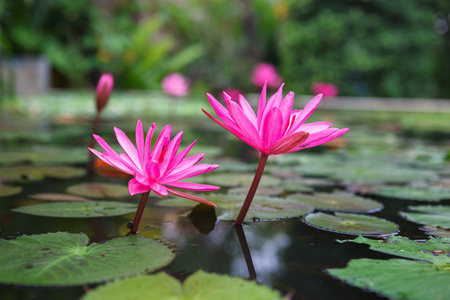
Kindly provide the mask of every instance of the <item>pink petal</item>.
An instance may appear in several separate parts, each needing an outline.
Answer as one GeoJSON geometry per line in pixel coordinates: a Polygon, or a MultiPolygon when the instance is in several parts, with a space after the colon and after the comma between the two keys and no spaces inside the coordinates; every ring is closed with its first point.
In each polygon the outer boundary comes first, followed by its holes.
{"type": "Polygon", "coordinates": [[[116,127],[114,127],[114,132],[115,130],[116,137],[119,143],[125,152],[130,158],[135,165],[142,171],[142,167],[140,163],[136,148],[134,146],[128,138],[123,131],[116,127]]]}
{"type": "Polygon", "coordinates": [[[257,149],[261,149],[262,140],[258,131],[238,104],[234,102],[229,103],[235,119],[236,124],[241,128],[242,134],[247,138],[249,145],[257,149]]]}
{"type": "Polygon", "coordinates": [[[105,162],[114,167],[124,172],[132,175],[136,172],[136,168],[135,166],[131,166],[122,160],[120,157],[110,153],[105,152],[101,154],[101,159],[105,162]]]}
{"type": "Polygon", "coordinates": [[[287,153],[299,146],[307,139],[309,134],[305,132],[299,132],[288,136],[282,139],[273,145],[263,153],[270,155],[271,155],[287,153]]]}
{"type": "Polygon", "coordinates": [[[299,114],[298,114],[294,123],[291,130],[294,131],[305,122],[308,117],[312,114],[319,104],[322,98],[322,94],[318,94],[311,100],[308,103],[303,110],[301,110],[299,114]]]}
{"type": "Polygon", "coordinates": [[[151,190],[155,192],[157,194],[161,196],[167,196],[168,194],[168,189],[164,186],[160,184],[156,183],[151,183],[150,186],[151,190]]]}
{"type": "Polygon", "coordinates": [[[304,147],[305,148],[309,148],[317,146],[324,143],[328,142],[341,136],[348,132],[349,128],[343,128],[345,129],[341,129],[322,139],[315,142],[311,143],[304,147]]]}
{"type": "Polygon", "coordinates": [[[200,175],[205,173],[210,172],[217,168],[220,165],[199,164],[198,165],[194,165],[186,169],[178,171],[178,169],[174,172],[168,176],[164,178],[164,182],[171,182],[178,181],[185,178],[188,178],[200,175]]]}
{"type": "Polygon", "coordinates": [[[118,156],[118,155],[103,139],[99,136],[94,134],[93,136],[94,138],[100,146],[104,151],[115,155],[118,156]]]}
{"type": "Polygon", "coordinates": [[[146,136],[145,142],[144,153],[144,166],[147,164],[149,157],[151,153],[151,143],[152,137],[156,127],[155,123],[153,123],[148,132],[146,136]]]}
{"type": "Polygon", "coordinates": [[[161,175],[160,168],[158,162],[154,161],[155,160],[151,160],[147,163],[146,167],[145,172],[148,177],[153,180],[157,180],[159,179],[161,175]]]}
{"type": "Polygon", "coordinates": [[[160,171],[162,175],[166,174],[166,171],[168,167],[177,153],[181,142],[183,132],[181,130],[172,140],[169,144],[163,160],[160,164],[160,171]]]}
{"type": "Polygon", "coordinates": [[[168,192],[173,195],[183,198],[191,200],[208,205],[214,207],[218,207],[213,203],[212,202],[200,197],[191,195],[178,191],[168,188],[167,187],[168,192]]]}
{"type": "Polygon", "coordinates": [[[130,180],[128,184],[128,188],[131,196],[133,196],[136,194],[143,193],[147,192],[151,190],[149,186],[147,185],[143,185],[133,178],[133,179],[130,180]]]}
{"type": "Polygon", "coordinates": [[[263,150],[266,150],[279,140],[282,134],[284,129],[283,125],[282,114],[277,107],[273,107],[269,112],[266,117],[264,121],[264,125],[262,129],[263,145],[263,150]]]}
{"type": "MultiPolygon", "coordinates": [[[[183,161],[186,156],[191,149],[193,147],[197,140],[196,140],[178,154],[171,162],[167,168],[165,174],[169,174],[176,168],[178,168],[179,164],[183,161]]],[[[192,164],[194,164],[204,156],[204,153],[197,161],[192,164]]]]}
{"type": "Polygon", "coordinates": [[[327,122],[316,122],[312,123],[309,123],[301,125],[296,131],[305,131],[310,133],[314,133],[320,131],[330,128],[332,125],[331,123],[327,122]]]}
{"type": "Polygon", "coordinates": [[[220,187],[216,186],[209,185],[196,183],[183,182],[179,182],[163,183],[162,181],[162,184],[168,185],[174,187],[188,190],[203,191],[211,191],[220,189],[220,187]]]}
{"type": "MultiPolygon", "coordinates": [[[[218,122],[222,123],[223,122],[229,128],[231,128],[231,130],[239,132],[240,130],[231,117],[231,116],[228,110],[223,107],[212,95],[208,94],[207,95],[208,99],[211,105],[216,113],[218,117],[218,118],[222,120],[222,122],[221,122],[217,120],[216,122],[220,125],[218,122]]],[[[202,108],[203,111],[214,120],[210,114],[208,113],[202,108]]]]}
{"type": "Polygon", "coordinates": [[[294,96],[296,95],[292,92],[289,92],[282,101],[279,106],[279,110],[281,111],[283,118],[283,130],[285,130],[286,129],[289,122],[290,116],[291,114],[294,101],[294,96]]]}
{"type": "Polygon", "coordinates": [[[242,110],[247,117],[252,123],[255,127],[256,129],[257,127],[257,119],[255,113],[252,108],[248,101],[241,95],[239,95],[239,104],[242,110]]]}
{"type": "Polygon", "coordinates": [[[136,148],[139,161],[139,164],[141,167],[142,168],[144,161],[143,162],[144,144],[144,137],[143,128],[141,120],[138,120],[137,123],[135,136],[136,142],[136,148]]]}
{"type": "Polygon", "coordinates": [[[264,86],[263,86],[259,101],[259,103],[257,111],[257,128],[260,128],[261,121],[263,116],[263,114],[265,107],[266,102],[267,86],[267,81],[265,81],[264,86]]]}
{"type": "Polygon", "coordinates": [[[162,151],[163,147],[168,144],[167,140],[170,140],[171,129],[170,125],[166,125],[161,132],[153,148],[153,150],[149,159],[158,162],[160,156],[162,151]]]}

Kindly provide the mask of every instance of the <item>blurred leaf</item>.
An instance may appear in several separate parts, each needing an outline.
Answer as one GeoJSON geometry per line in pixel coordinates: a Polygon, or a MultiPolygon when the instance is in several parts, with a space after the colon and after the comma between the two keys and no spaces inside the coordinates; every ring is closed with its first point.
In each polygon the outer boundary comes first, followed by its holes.
{"type": "Polygon", "coordinates": [[[0,185],[0,197],[5,197],[13,195],[20,193],[23,189],[22,187],[18,186],[12,186],[1,184],[0,185]]]}
{"type": "Polygon", "coordinates": [[[129,196],[128,186],[109,183],[83,183],[81,184],[73,185],[67,188],[66,191],[68,193],[80,196],[91,198],[103,198],[107,197],[114,198],[129,196]]]}
{"type": "Polygon", "coordinates": [[[380,196],[392,198],[408,200],[429,201],[439,201],[443,199],[450,199],[450,189],[446,188],[433,187],[429,186],[418,187],[402,186],[382,186],[374,189],[374,194],[380,196]]]}
{"type": "Polygon", "coordinates": [[[419,206],[409,206],[408,209],[418,212],[400,212],[400,215],[410,221],[426,225],[434,226],[446,229],[450,229],[450,206],[440,205],[435,206],[427,205],[423,205],[419,206]]]}

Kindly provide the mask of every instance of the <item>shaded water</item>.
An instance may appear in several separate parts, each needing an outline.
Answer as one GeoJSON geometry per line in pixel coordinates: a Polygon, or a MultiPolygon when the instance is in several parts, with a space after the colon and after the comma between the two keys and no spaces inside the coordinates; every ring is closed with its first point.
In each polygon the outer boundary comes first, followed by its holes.
{"type": "MultiPolygon", "coordinates": [[[[354,239],[354,236],[324,231],[307,225],[302,218],[265,222],[250,222],[244,226],[240,237],[232,222],[216,221],[208,210],[195,217],[183,216],[177,221],[166,223],[162,229],[166,241],[175,245],[177,255],[172,264],[163,270],[182,280],[192,273],[200,269],[204,271],[255,279],[259,283],[270,286],[297,299],[381,299],[375,294],[352,287],[328,275],[325,270],[329,268],[343,268],[351,259],[360,258],[386,259],[392,256],[368,250],[368,246],[352,243],[340,243],[336,240],[354,239]],[[245,247],[244,239],[249,245],[245,247]]],[[[70,185],[88,181],[87,176],[69,180],[47,179],[42,181],[26,183],[23,192],[16,196],[0,199],[0,213],[1,217],[0,238],[8,239],[23,235],[61,231],[86,233],[92,242],[102,242],[124,234],[126,224],[134,214],[118,217],[83,219],[46,218],[11,212],[10,208],[41,201],[31,200],[26,196],[36,193],[61,193],[70,185]]],[[[89,289],[96,285],[62,288],[32,288],[1,285],[0,290],[0,299],[78,299],[89,289]]],[[[400,227],[399,235],[416,239],[428,238],[417,225],[399,216],[398,212],[417,202],[409,201],[401,201],[371,196],[384,204],[384,210],[371,214],[397,223],[400,227]]],[[[143,225],[156,225],[164,221],[177,219],[173,216],[184,215],[189,209],[158,207],[153,204],[158,200],[150,200],[143,221],[143,225]]],[[[231,141],[223,135],[217,136],[215,131],[208,132],[202,136],[203,140],[228,149],[227,155],[235,157],[246,153],[244,160],[253,160],[251,149],[239,142],[231,141]],[[211,141],[218,138],[216,142],[211,141]]],[[[126,180],[95,176],[94,182],[112,182],[126,184],[126,180]]],[[[200,134],[198,130],[186,133],[183,140],[189,142],[200,134]]],[[[130,197],[119,201],[139,202],[139,197],[130,197]]],[[[75,144],[88,143],[84,141],[78,142],[69,142],[75,144]]],[[[342,189],[342,184],[334,187],[342,189]]]]}

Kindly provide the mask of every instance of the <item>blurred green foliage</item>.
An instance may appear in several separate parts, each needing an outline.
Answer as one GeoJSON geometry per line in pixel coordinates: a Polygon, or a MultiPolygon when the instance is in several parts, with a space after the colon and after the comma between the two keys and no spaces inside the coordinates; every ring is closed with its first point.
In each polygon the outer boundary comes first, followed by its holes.
{"type": "Polygon", "coordinates": [[[112,0],[108,1],[92,0],[0,0],[0,38],[2,49],[7,55],[26,54],[45,54],[51,62],[56,74],[54,82],[57,86],[81,86],[95,83],[101,72],[112,72],[119,88],[159,88],[160,79],[169,72],[182,72],[190,77],[199,90],[212,92],[231,87],[247,91],[258,91],[251,83],[249,77],[255,65],[260,62],[268,62],[277,66],[289,89],[299,94],[309,94],[312,82],[329,82],[338,86],[341,95],[357,96],[449,98],[450,87],[448,83],[450,40],[450,2],[443,0],[399,0],[394,2],[387,0],[336,1],[330,0],[187,0],[183,1],[165,0],[134,1],[112,0]]]}

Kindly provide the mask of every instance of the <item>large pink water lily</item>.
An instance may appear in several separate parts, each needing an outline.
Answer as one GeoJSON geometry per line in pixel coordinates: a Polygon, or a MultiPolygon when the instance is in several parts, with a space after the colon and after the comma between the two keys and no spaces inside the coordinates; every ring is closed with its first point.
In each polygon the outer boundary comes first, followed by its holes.
{"type": "Polygon", "coordinates": [[[266,101],[266,85],[264,85],[260,98],[256,115],[248,101],[240,94],[237,102],[232,100],[225,92],[224,96],[227,108],[223,107],[212,95],[207,94],[209,101],[218,117],[216,118],[203,109],[206,114],[219,125],[226,129],[263,154],[269,155],[287,153],[296,151],[320,145],[336,138],[346,133],[348,128],[343,129],[333,128],[331,123],[325,122],[304,123],[307,119],[319,105],[322,95],[320,94],[315,97],[307,104],[303,110],[293,110],[294,97],[294,93],[290,92],[283,98],[282,94],[283,84],[277,92],[266,101]]]}
{"type": "Polygon", "coordinates": [[[165,126],[161,132],[152,150],[151,147],[151,140],[156,127],[154,123],[150,128],[145,139],[141,121],[139,120],[136,127],[136,148],[123,131],[118,128],[114,128],[117,140],[125,153],[116,153],[99,135],[94,135],[96,140],[105,152],[103,153],[91,148],[88,149],[106,163],[124,172],[134,176],[129,182],[128,187],[131,195],[153,191],[157,194],[163,196],[170,194],[216,207],[216,205],[208,200],[173,189],[178,188],[197,191],[210,191],[219,189],[220,187],[202,184],[185,182],[181,180],[209,172],[220,166],[218,165],[200,164],[196,164],[204,157],[204,153],[195,155],[186,159],[188,153],[195,143],[195,141],[181,152],[177,154],[182,137],[183,132],[181,131],[171,140],[171,129],[170,125],[165,126]]]}
{"type": "Polygon", "coordinates": [[[282,92],[283,84],[277,92],[266,101],[267,82],[265,83],[261,94],[256,114],[249,103],[241,94],[237,101],[233,101],[230,96],[224,93],[226,108],[219,103],[214,97],[208,94],[208,98],[218,117],[218,119],[202,108],[203,112],[218,124],[261,152],[260,161],[248,193],[235,222],[236,226],[242,224],[249,209],[263,173],[269,155],[288,153],[320,145],[336,138],[346,133],[348,128],[343,129],[333,128],[331,123],[326,122],[304,123],[319,104],[323,95],[317,95],[307,104],[303,110],[293,110],[294,93],[290,92],[283,98],[282,92]]]}

